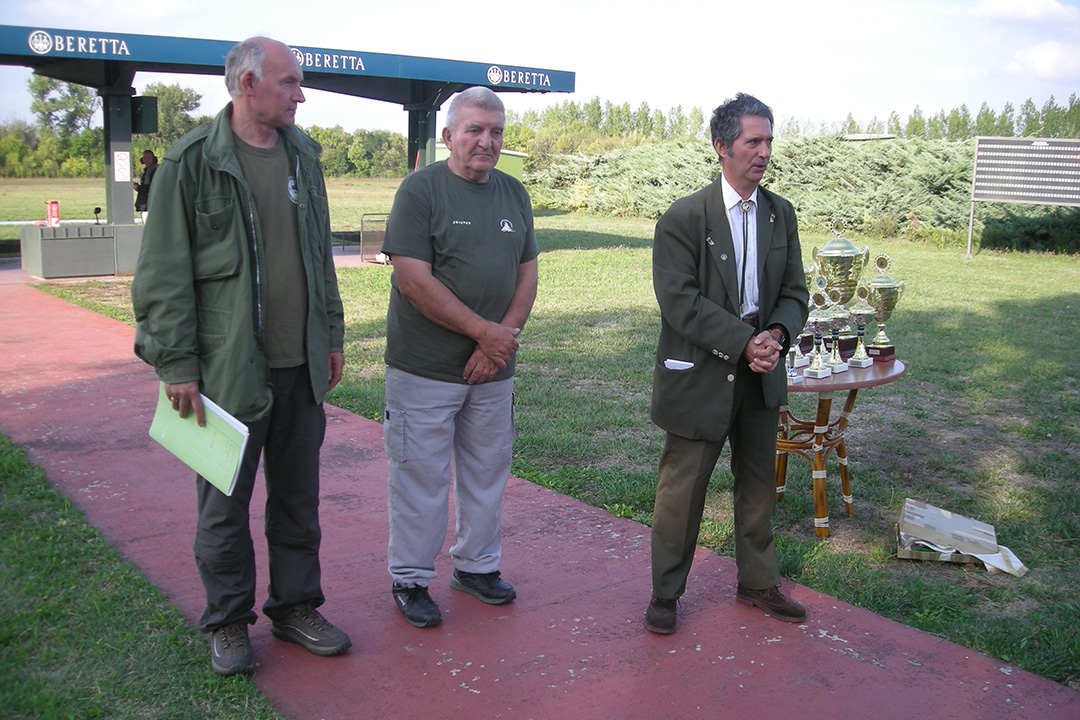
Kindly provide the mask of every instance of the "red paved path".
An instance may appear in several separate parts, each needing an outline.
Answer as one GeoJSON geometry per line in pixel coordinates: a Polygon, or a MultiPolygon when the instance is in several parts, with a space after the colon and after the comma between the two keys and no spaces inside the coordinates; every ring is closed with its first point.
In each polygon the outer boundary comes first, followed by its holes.
{"type": "MultiPolygon", "coordinates": [[[[648,528],[512,477],[505,500],[504,574],[518,589],[520,599],[509,607],[490,607],[447,587],[448,564],[444,552],[432,593],[444,612],[444,624],[425,631],[408,626],[391,603],[386,566],[385,464],[379,424],[328,407],[322,510],[324,541],[322,553],[327,615],[353,637],[355,647],[342,658],[319,658],[272,638],[263,619],[251,629],[258,664],[255,681],[281,711],[299,720],[396,717],[553,719],[574,718],[875,718],[931,720],[950,718],[1080,719],[1079,692],[794,584],[787,589],[810,609],[807,623],[793,627],[734,603],[734,562],[699,548],[676,636],[655,636],[642,629],[641,617],[649,592],[648,528]]],[[[202,593],[191,555],[195,495],[188,470],[146,436],[156,396],[155,376],[131,354],[132,329],[29,287],[21,270],[0,270],[0,430],[26,449],[61,491],[194,623],[202,608],[202,593]]],[[[260,572],[265,577],[265,544],[258,541],[260,572]]],[[[252,506],[260,526],[262,496],[252,506]]]]}

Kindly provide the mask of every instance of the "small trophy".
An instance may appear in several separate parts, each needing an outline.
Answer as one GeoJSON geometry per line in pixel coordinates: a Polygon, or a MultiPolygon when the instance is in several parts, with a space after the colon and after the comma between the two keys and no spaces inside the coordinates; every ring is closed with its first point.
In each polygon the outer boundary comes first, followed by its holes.
{"type": "Polygon", "coordinates": [[[826,356],[822,346],[822,336],[825,331],[831,328],[831,318],[825,307],[828,302],[823,292],[815,292],[810,296],[810,301],[814,308],[809,314],[805,328],[814,336],[814,347],[809,365],[804,371],[804,376],[814,378],[823,378],[831,376],[832,370],[826,361],[826,356]]]}
{"type": "Polygon", "coordinates": [[[806,286],[809,292],[813,292],[815,288],[815,282],[816,268],[813,264],[804,263],[803,265],[804,275],[806,286]]]}
{"type": "MultiPolygon", "coordinates": [[[[802,382],[803,377],[797,368],[796,361],[796,356],[799,351],[797,344],[793,344],[788,351],[786,359],[786,371],[788,384],[792,384],[802,382]]],[[[808,364],[809,360],[802,356],[808,364]]]]}
{"type": "Polygon", "coordinates": [[[867,352],[877,362],[886,362],[895,359],[895,347],[885,332],[885,326],[904,291],[904,282],[895,280],[886,273],[891,264],[887,255],[881,253],[874,259],[878,274],[869,284],[870,293],[867,300],[874,309],[877,322],[877,332],[867,352]]]}
{"type": "Polygon", "coordinates": [[[860,284],[856,290],[857,302],[853,304],[849,310],[850,317],[857,327],[857,343],[855,352],[848,361],[850,367],[863,368],[873,365],[873,359],[868,355],[864,343],[865,329],[875,317],[877,311],[866,302],[871,292],[866,284],[860,284]]]}
{"type": "Polygon", "coordinates": [[[810,359],[802,350],[803,338],[808,336],[804,329],[791,345],[789,349],[789,353],[793,353],[792,365],[796,368],[801,368],[809,365],[810,359]]]}
{"type": "Polygon", "coordinates": [[[829,290],[828,297],[832,304],[827,311],[830,319],[831,341],[831,349],[827,361],[833,373],[844,372],[848,370],[848,364],[842,357],[840,347],[840,332],[848,323],[851,316],[840,301],[840,291],[834,288],[829,290]]]}

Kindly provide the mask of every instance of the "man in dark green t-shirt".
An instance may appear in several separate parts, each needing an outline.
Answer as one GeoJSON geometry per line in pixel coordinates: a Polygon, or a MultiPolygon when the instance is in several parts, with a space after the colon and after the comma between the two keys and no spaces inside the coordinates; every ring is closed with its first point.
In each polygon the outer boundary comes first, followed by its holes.
{"type": "Polygon", "coordinates": [[[502,496],[509,474],[513,436],[513,377],[519,335],[533,306],[537,285],[537,252],[530,199],[520,182],[496,169],[506,117],[502,101],[488,88],[475,87],[458,94],[451,103],[442,137],[451,154],[448,160],[425,168],[405,178],[396,195],[382,251],[393,258],[394,271],[387,320],[385,438],[389,469],[388,507],[390,524],[388,559],[395,602],[410,624],[428,628],[441,622],[440,611],[428,593],[428,583],[436,576],[433,563],[445,539],[453,457],[456,513],[455,544],[449,549],[455,570],[449,585],[490,604],[505,604],[517,597],[514,588],[500,578],[502,496]]]}

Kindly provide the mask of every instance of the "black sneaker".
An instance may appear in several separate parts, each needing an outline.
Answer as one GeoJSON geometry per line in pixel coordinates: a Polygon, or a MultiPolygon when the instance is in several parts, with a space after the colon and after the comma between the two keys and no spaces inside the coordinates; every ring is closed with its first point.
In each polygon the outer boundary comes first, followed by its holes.
{"type": "Polygon", "coordinates": [[[441,622],[442,617],[438,607],[429,594],[427,587],[418,585],[407,586],[394,582],[392,593],[396,604],[409,623],[417,627],[423,628],[436,626],[441,622]]]}
{"type": "Polygon", "coordinates": [[[211,631],[210,635],[211,655],[211,664],[214,672],[223,676],[229,676],[239,674],[250,674],[254,669],[252,648],[249,641],[247,624],[243,622],[236,622],[211,631]]]}
{"type": "Polygon", "coordinates": [[[272,622],[271,632],[278,639],[297,644],[314,654],[322,656],[330,656],[342,653],[352,645],[349,636],[326,620],[315,608],[305,604],[296,606],[285,616],[272,622]]]}
{"type": "Polygon", "coordinates": [[[450,587],[468,593],[488,604],[497,605],[509,603],[516,598],[516,593],[513,587],[501,579],[498,571],[490,573],[478,574],[455,570],[450,581],[450,587]]]}

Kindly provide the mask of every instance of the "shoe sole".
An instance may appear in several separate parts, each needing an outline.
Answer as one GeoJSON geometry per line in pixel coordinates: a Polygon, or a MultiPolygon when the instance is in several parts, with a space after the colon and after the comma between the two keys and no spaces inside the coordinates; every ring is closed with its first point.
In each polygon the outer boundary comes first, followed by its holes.
{"type": "Polygon", "coordinates": [[[346,642],[338,646],[322,646],[315,644],[309,639],[298,631],[288,628],[282,628],[272,625],[271,630],[273,636],[280,640],[297,644],[313,654],[320,656],[334,656],[343,653],[352,646],[351,640],[346,640],[346,642]]]}
{"type": "Polygon", "coordinates": [[[211,663],[212,669],[217,675],[225,677],[241,674],[249,675],[253,673],[254,669],[253,665],[237,665],[229,667],[222,666],[217,663],[212,656],[211,663]]]}
{"type": "Polygon", "coordinates": [[[516,599],[516,591],[505,598],[492,598],[481,594],[476,590],[461,583],[457,578],[452,576],[449,584],[451,588],[470,594],[485,603],[491,605],[501,605],[510,603],[516,599]]]}
{"type": "Polygon", "coordinates": [[[796,624],[804,622],[806,618],[805,614],[800,618],[779,615],[757,601],[753,599],[737,594],[736,601],[744,606],[753,607],[758,607],[767,615],[781,621],[796,624]]]}
{"type": "Polygon", "coordinates": [[[411,618],[403,613],[402,613],[406,620],[415,627],[424,628],[434,627],[440,624],[442,620],[441,617],[431,618],[424,620],[418,620],[411,618]]]}
{"type": "Polygon", "coordinates": [[[645,628],[649,631],[656,634],[667,635],[674,634],[676,631],[676,627],[666,628],[662,628],[657,626],[651,625],[648,621],[644,621],[645,628]]]}

